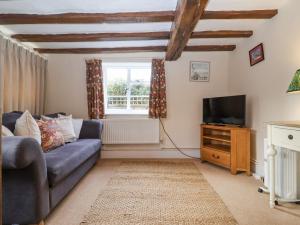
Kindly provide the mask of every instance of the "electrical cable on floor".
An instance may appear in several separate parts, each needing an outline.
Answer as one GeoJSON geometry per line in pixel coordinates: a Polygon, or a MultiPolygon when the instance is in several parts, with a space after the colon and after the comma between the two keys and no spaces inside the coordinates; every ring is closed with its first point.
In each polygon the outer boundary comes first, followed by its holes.
{"type": "Polygon", "coordinates": [[[200,159],[200,158],[192,156],[189,155],[183,152],[184,151],[180,149],[174,142],[167,132],[161,120],[161,118],[159,118],[159,120],[165,134],[173,145],[177,151],[178,151],[183,155],[190,158],[196,159],[200,159]]]}

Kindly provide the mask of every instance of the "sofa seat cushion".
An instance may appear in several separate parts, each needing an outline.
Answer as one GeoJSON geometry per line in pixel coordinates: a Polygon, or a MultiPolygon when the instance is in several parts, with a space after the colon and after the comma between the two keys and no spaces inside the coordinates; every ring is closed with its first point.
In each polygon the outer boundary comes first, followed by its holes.
{"type": "Polygon", "coordinates": [[[57,148],[49,152],[45,153],[46,162],[47,166],[47,171],[49,184],[52,188],[54,186],[70,174],[75,169],[83,163],[98,151],[100,150],[101,146],[101,141],[98,139],[83,139],[75,142],[64,145],[57,148]]]}

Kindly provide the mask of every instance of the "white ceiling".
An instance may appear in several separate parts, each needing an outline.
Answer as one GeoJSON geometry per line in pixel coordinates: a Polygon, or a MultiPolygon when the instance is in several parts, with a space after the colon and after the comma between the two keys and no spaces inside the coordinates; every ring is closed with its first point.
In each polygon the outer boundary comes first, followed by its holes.
{"type": "Polygon", "coordinates": [[[69,33],[95,33],[118,32],[140,32],[163,31],[169,31],[171,27],[171,22],[162,22],[160,23],[139,23],[129,24],[125,23],[121,24],[67,24],[51,24],[29,25],[10,25],[5,27],[10,30],[11,34],[19,33],[28,34],[49,34],[54,33],[58,34],[69,33]]]}
{"type": "Polygon", "coordinates": [[[127,12],[142,11],[155,11],[174,10],[176,6],[177,0],[164,0],[160,1],[154,0],[13,0],[9,1],[4,1],[0,3],[1,7],[0,12],[3,13],[26,13],[47,14],[51,14],[68,12],[97,13],[127,12]]]}
{"type": "MultiPolygon", "coordinates": [[[[104,13],[119,12],[150,11],[154,11],[175,10],[177,2],[177,0],[58,0],[5,0],[0,2],[0,13],[22,13],[51,14],[69,12],[84,12],[88,13],[95,12],[104,13]]],[[[278,7],[285,3],[287,0],[209,0],[207,10],[230,10],[263,9],[278,7]]]]}
{"type": "MultiPolygon", "coordinates": [[[[146,11],[156,11],[175,10],[177,2],[177,0],[89,0],[63,0],[59,1],[51,0],[10,0],[0,1],[0,13],[14,13],[37,14],[51,14],[71,12],[100,13],[146,11]]],[[[77,33],[117,32],[138,32],[161,31],[169,31],[172,23],[164,22],[162,23],[145,23],[123,24],[70,24],[26,25],[14,25],[0,26],[0,30],[8,35],[19,33],[36,34],[77,33]]],[[[206,10],[244,10],[281,8],[283,4],[291,0],[210,0],[206,10]]],[[[161,45],[166,45],[168,40],[158,40],[156,41],[126,41],[84,42],[62,43],[26,43],[29,47],[54,48],[69,48],[92,47],[119,47],[161,45]]],[[[200,20],[194,31],[211,30],[238,30],[238,29],[255,31],[266,20],[200,20]]],[[[188,45],[211,44],[233,44],[238,43],[242,39],[191,39],[188,45]]]]}

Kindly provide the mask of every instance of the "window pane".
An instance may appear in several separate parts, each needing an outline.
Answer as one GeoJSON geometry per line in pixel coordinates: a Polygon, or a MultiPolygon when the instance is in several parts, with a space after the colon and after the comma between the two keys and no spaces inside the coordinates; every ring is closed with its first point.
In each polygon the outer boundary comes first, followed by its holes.
{"type": "Polygon", "coordinates": [[[138,68],[134,69],[131,69],[131,82],[145,82],[150,83],[151,71],[151,69],[149,68],[138,68]]]}
{"type": "Polygon", "coordinates": [[[108,95],[113,96],[126,96],[127,86],[127,69],[122,69],[108,68],[107,71],[107,91],[108,95]]]}
{"type": "Polygon", "coordinates": [[[148,109],[149,102],[150,86],[151,68],[139,68],[137,69],[131,69],[131,78],[130,107],[133,111],[134,110],[148,109]]]}
{"type": "Polygon", "coordinates": [[[104,63],[103,66],[105,73],[105,89],[106,103],[105,107],[106,113],[111,114],[145,114],[148,112],[149,98],[150,89],[151,67],[151,63],[104,63]]]}
{"type": "Polygon", "coordinates": [[[127,90],[127,69],[117,68],[108,68],[107,71],[107,109],[126,109],[127,107],[127,96],[126,98],[127,90]]]}
{"type": "Polygon", "coordinates": [[[130,108],[133,110],[145,110],[149,108],[149,95],[140,96],[136,96],[132,95],[130,98],[130,108]]]}
{"type": "Polygon", "coordinates": [[[150,91],[150,84],[148,83],[136,83],[131,85],[131,95],[136,96],[140,96],[149,95],[150,91]]]}

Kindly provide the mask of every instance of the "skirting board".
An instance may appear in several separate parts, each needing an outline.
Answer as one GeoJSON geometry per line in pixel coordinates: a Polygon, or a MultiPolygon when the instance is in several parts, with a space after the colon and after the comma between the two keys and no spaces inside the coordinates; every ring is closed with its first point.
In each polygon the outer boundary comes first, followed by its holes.
{"type": "MultiPolygon", "coordinates": [[[[179,150],[173,149],[162,149],[160,150],[151,150],[147,151],[135,150],[125,150],[127,151],[121,150],[102,150],[101,153],[101,157],[106,159],[113,158],[117,159],[116,158],[120,159],[125,158],[154,158],[189,158],[178,151],[179,150]]],[[[188,155],[193,157],[200,158],[200,154],[199,149],[184,149],[183,152],[188,155]]]]}
{"type": "MultiPolygon", "coordinates": [[[[140,159],[147,158],[189,158],[178,151],[179,150],[173,149],[160,149],[152,150],[154,149],[148,150],[125,150],[121,149],[123,150],[102,150],[101,153],[101,158],[112,159],[133,158],[142,158],[140,159]]],[[[263,164],[262,164],[254,159],[251,159],[251,171],[258,177],[263,177],[264,175],[264,171],[263,164]]],[[[183,152],[188,155],[193,157],[200,158],[200,154],[199,149],[184,149],[183,152]]]]}
{"type": "Polygon", "coordinates": [[[255,177],[260,178],[260,179],[264,177],[264,166],[263,162],[258,161],[254,159],[251,159],[251,171],[253,172],[255,177]]]}

